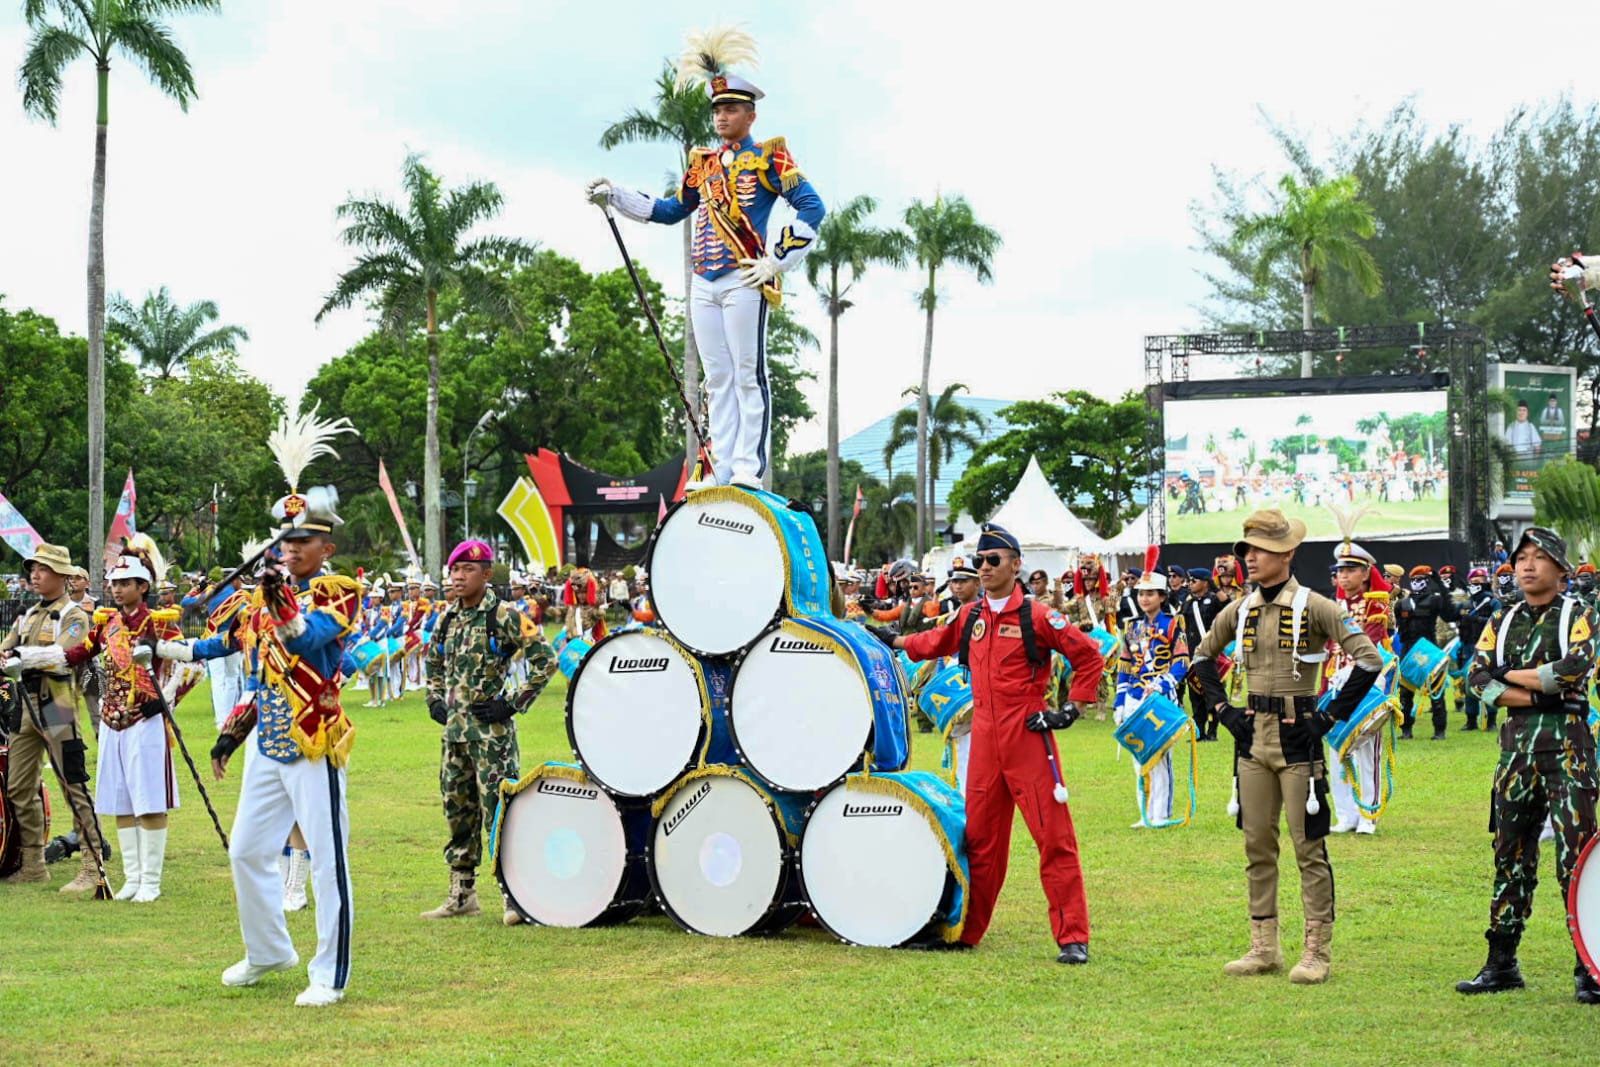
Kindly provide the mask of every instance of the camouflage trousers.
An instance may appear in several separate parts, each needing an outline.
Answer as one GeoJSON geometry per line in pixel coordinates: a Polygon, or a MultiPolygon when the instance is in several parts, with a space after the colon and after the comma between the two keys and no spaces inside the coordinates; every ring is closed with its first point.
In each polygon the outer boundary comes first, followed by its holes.
{"type": "Polygon", "coordinates": [[[1496,769],[1492,797],[1495,872],[1489,927],[1491,932],[1519,937],[1532,910],[1539,855],[1539,840],[1548,813],[1555,829],[1555,857],[1563,914],[1570,880],[1582,848],[1596,832],[1597,780],[1593,752],[1569,746],[1559,750],[1539,753],[1503,752],[1496,769]]]}
{"type": "Polygon", "coordinates": [[[443,741],[440,771],[440,789],[450,836],[443,856],[452,870],[474,871],[481,862],[483,829],[492,826],[502,780],[519,776],[519,750],[515,730],[512,726],[503,736],[456,742],[443,741]]]}

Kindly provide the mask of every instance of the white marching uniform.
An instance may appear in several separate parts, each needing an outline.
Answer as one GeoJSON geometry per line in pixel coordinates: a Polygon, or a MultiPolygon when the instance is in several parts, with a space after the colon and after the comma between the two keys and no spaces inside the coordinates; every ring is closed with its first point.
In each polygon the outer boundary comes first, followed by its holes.
{"type": "Polygon", "coordinates": [[[141,816],[165,813],[180,807],[175,768],[164,717],[141,719],[123,730],[116,730],[103,721],[99,730],[95,806],[96,813],[105,816],[141,816]]]}
{"type": "Polygon", "coordinates": [[[210,683],[215,726],[219,732],[229,716],[242,698],[245,674],[242,652],[207,661],[206,668],[210,683]]]}
{"type": "MultiPolygon", "coordinates": [[[[1375,832],[1376,822],[1361,812],[1356,800],[1353,784],[1346,776],[1347,772],[1345,765],[1334,757],[1330,747],[1328,763],[1335,770],[1330,784],[1339,826],[1369,833],[1375,832]]],[[[1355,782],[1359,783],[1362,797],[1370,805],[1380,796],[1381,785],[1378,755],[1381,739],[1379,735],[1373,734],[1354,745],[1350,752],[1355,771],[1355,782]]]]}

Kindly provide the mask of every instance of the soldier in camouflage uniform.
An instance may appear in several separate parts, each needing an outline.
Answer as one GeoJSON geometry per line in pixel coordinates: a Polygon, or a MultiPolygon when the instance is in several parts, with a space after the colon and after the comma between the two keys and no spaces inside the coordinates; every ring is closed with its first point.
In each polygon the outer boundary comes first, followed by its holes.
{"type": "MultiPolygon", "coordinates": [[[[1586,681],[1594,666],[1596,614],[1576,597],[1560,593],[1562,578],[1571,571],[1563,539],[1548,529],[1532,526],[1522,535],[1513,557],[1523,600],[1494,613],[1479,639],[1468,685],[1486,709],[1504,708],[1508,714],[1500,730],[1501,751],[1492,789],[1495,874],[1488,931],[1489,958],[1477,977],[1457,984],[1458,992],[1472,994],[1523,988],[1516,954],[1536,885],[1540,833],[1548,814],[1553,820],[1558,881],[1565,901],[1578,856],[1596,830],[1596,744],[1587,726],[1586,681]]],[[[1600,1004],[1600,987],[1579,959],[1575,968],[1575,998],[1582,1004],[1600,1004]]]]}
{"type": "MultiPolygon", "coordinates": [[[[493,550],[483,541],[467,541],[458,545],[447,561],[456,598],[436,622],[428,650],[426,672],[430,716],[443,727],[440,786],[450,838],[443,852],[450,869],[450,889],[445,903],[420,917],[436,919],[479,914],[474,878],[481,858],[481,832],[492,823],[501,781],[519,776],[519,755],[513,715],[526,710],[552,676],[556,660],[538,627],[524,629],[520,614],[488,586],[493,550]],[[527,680],[509,701],[502,696],[512,655],[521,650],[527,663],[527,680]]],[[[507,901],[502,915],[506,926],[522,922],[521,916],[507,901]]]]}

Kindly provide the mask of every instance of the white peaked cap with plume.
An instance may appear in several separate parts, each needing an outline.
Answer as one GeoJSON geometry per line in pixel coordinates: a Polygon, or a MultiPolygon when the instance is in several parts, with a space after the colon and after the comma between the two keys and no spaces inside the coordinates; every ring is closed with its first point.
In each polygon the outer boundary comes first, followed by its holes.
{"type": "Polygon", "coordinates": [[[704,83],[712,105],[725,102],[741,102],[752,103],[764,97],[764,92],[743,77],[733,73],[730,68],[740,66],[753,70],[758,67],[758,52],[754,39],[740,26],[723,26],[702,30],[691,31],[685,35],[685,47],[678,60],[675,88],[679,91],[696,82],[704,83]]]}
{"type": "Polygon", "coordinates": [[[267,443],[288,483],[291,492],[273,505],[272,514],[280,523],[280,529],[327,533],[344,521],[336,514],[338,492],[331,486],[312,487],[303,494],[299,491],[300,477],[309,463],[320,456],[339,456],[330,442],[340,434],[357,432],[347,419],[319,420],[317,404],[309,412],[297,417],[285,416],[268,437],[267,443]]]}

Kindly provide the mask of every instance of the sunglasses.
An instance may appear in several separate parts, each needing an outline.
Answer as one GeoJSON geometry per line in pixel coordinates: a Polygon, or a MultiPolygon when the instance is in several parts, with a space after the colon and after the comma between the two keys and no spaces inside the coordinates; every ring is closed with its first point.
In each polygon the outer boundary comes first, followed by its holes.
{"type": "Polygon", "coordinates": [[[1005,560],[1005,556],[998,552],[983,554],[977,554],[973,557],[975,563],[978,567],[989,566],[995,568],[999,568],[1005,560]]]}

